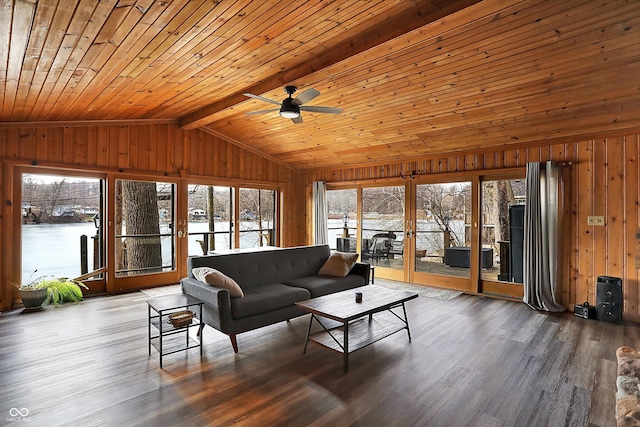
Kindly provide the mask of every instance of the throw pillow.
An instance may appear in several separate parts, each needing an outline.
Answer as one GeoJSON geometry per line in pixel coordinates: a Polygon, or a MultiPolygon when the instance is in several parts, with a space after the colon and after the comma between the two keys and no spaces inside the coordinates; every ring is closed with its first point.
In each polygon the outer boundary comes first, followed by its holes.
{"type": "Polygon", "coordinates": [[[356,262],[359,256],[359,253],[348,253],[336,252],[330,255],[330,256],[321,268],[318,274],[339,277],[345,277],[350,271],[356,262]]]}
{"type": "Polygon", "coordinates": [[[244,297],[244,294],[241,288],[236,281],[219,271],[210,267],[199,267],[192,270],[194,277],[198,280],[214,286],[226,289],[229,291],[231,297],[244,297]]]}

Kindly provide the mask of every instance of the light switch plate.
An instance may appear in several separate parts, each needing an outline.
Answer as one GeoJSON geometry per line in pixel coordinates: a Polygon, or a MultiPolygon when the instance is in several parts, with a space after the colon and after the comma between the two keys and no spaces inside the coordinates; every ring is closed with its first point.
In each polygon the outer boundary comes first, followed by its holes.
{"type": "Polygon", "coordinates": [[[587,221],[588,219],[588,225],[591,226],[604,226],[605,222],[604,220],[604,216],[588,216],[587,221]]]}

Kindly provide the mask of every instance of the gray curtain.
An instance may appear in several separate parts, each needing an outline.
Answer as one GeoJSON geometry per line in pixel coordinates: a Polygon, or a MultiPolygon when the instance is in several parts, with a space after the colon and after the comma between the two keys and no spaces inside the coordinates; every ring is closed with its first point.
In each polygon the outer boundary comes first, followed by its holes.
{"type": "Polygon", "coordinates": [[[315,244],[328,244],[328,220],[326,196],[326,184],[321,181],[315,181],[313,184],[313,211],[314,233],[314,240],[315,244]]]}
{"type": "Polygon", "coordinates": [[[558,261],[559,255],[558,224],[560,210],[559,195],[560,184],[558,166],[550,162],[544,163],[526,163],[526,184],[527,188],[526,199],[524,229],[524,256],[523,262],[524,302],[535,309],[555,312],[564,311],[564,307],[558,302],[557,285],[558,261]]]}

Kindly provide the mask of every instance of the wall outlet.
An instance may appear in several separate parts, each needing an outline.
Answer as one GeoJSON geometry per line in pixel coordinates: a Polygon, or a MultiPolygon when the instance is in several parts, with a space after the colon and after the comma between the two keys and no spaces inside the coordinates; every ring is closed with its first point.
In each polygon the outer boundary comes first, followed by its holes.
{"type": "Polygon", "coordinates": [[[588,225],[591,226],[604,226],[605,224],[604,216],[588,216],[587,221],[588,219],[588,225]]]}

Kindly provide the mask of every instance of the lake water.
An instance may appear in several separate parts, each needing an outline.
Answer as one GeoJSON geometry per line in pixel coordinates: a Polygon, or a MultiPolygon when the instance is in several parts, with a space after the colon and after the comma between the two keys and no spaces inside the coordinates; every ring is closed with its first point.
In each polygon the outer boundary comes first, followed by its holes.
{"type": "MultiPolygon", "coordinates": [[[[22,231],[22,283],[27,282],[34,272],[33,279],[46,274],[62,277],[77,277],[81,275],[80,241],[82,235],[86,235],[88,239],[88,267],[89,271],[93,270],[93,241],[91,237],[96,234],[96,227],[92,223],[49,224],[22,224],[22,231]]],[[[202,250],[198,240],[202,240],[202,234],[188,235],[188,249],[189,255],[202,255],[202,250]]],[[[241,233],[241,247],[253,247],[258,245],[259,236],[257,232],[241,233]]],[[[166,237],[162,239],[162,247],[163,265],[170,265],[172,251],[170,238],[166,237]]],[[[189,233],[208,231],[208,222],[189,222],[189,233]]],[[[215,235],[217,248],[229,248],[229,233],[215,235]]],[[[229,231],[229,222],[220,221],[215,223],[216,231],[229,231]]],[[[248,222],[241,222],[241,231],[255,224],[248,222]]],[[[161,233],[169,233],[168,225],[164,224],[160,228],[161,233]]]]}
{"type": "Polygon", "coordinates": [[[97,232],[93,223],[73,223],[71,224],[22,224],[22,283],[27,282],[32,273],[37,269],[33,278],[43,275],[52,275],[66,277],[76,277],[80,275],[80,235],[88,235],[89,267],[91,271],[93,255],[93,242],[91,238],[97,232]]]}
{"type": "MultiPolygon", "coordinates": [[[[76,277],[81,274],[80,261],[80,235],[88,236],[88,256],[89,270],[93,270],[93,241],[90,237],[96,234],[95,224],[90,223],[52,224],[22,224],[22,282],[26,282],[35,270],[34,278],[43,275],[52,275],[64,277],[76,277]]],[[[417,247],[432,252],[442,247],[442,232],[419,232],[416,237],[417,247]]],[[[378,230],[403,230],[403,220],[389,221],[365,221],[364,228],[372,230],[364,233],[364,238],[371,237],[378,230]]],[[[328,222],[329,229],[329,243],[332,248],[336,248],[336,239],[342,235],[343,220],[331,218],[328,222]]],[[[202,255],[202,250],[198,240],[202,240],[201,233],[188,236],[188,247],[189,255],[202,255]]],[[[258,246],[258,232],[241,233],[241,248],[258,246]]],[[[162,242],[163,261],[165,265],[170,264],[171,252],[171,240],[163,237],[162,242]]],[[[203,232],[208,230],[208,224],[204,222],[189,222],[189,233],[203,232]]],[[[229,248],[229,233],[216,235],[216,248],[229,248]]],[[[437,231],[437,225],[429,221],[419,221],[417,231],[437,231]]],[[[463,236],[465,231],[463,221],[452,221],[450,225],[451,229],[463,236]]],[[[229,231],[229,223],[225,221],[216,221],[216,231],[229,231]]],[[[356,221],[352,220],[348,222],[352,236],[355,231],[356,221]]],[[[241,230],[254,225],[254,223],[247,222],[241,224],[241,230]]],[[[397,232],[397,240],[403,240],[404,236],[403,232],[397,232]]],[[[166,225],[161,228],[161,232],[167,233],[166,225]]]]}

